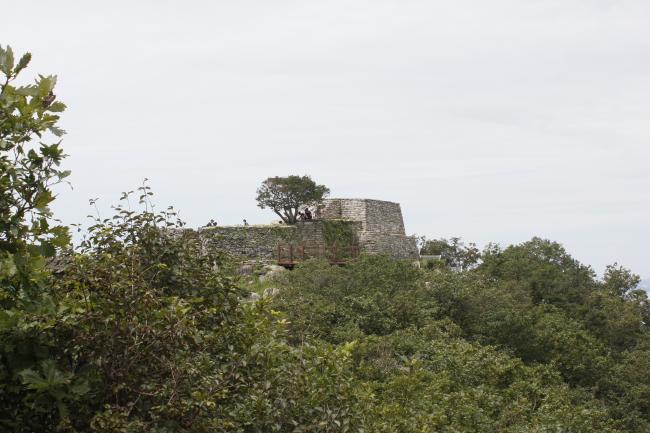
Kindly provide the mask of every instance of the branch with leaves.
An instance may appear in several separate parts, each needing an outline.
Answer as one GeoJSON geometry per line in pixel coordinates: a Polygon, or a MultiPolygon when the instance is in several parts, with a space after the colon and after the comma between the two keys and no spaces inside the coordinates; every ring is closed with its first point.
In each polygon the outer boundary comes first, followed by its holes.
{"type": "Polygon", "coordinates": [[[286,177],[271,177],[266,179],[257,191],[257,198],[258,206],[263,209],[268,208],[272,209],[286,224],[296,224],[301,207],[305,207],[318,206],[329,193],[329,189],[324,185],[318,185],[307,175],[303,176],[291,175],[286,177]]]}

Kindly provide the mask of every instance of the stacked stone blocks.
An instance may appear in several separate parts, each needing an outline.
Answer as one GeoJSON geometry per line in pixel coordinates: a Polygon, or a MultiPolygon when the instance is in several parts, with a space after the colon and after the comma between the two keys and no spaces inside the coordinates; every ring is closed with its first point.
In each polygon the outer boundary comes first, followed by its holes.
{"type": "Polygon", "coordinates": [[[320,219],[300,222],[294,225],[275,224],[271,225],[206,227],[199,229],[197,233],[205,248],[219,249],[241,258],[271,261],[276,258],[278,245],[289,244],[309,246],[313,248],[326,246],[325,234],[327,222],[337,220],[349,225],[357,240],[362,253],[371,254],[386,254],[397,259],[417,260],[419,256],[415,238],[406,236],[400,205],[392,202],[366,199],[327,199],[319,213],[320,219]]]}
{"type": "Polygon", "coordinates": [[[339,219],[361,222],[361,231],[357,234],[362,252],[372,254],[387,254],[397,259],[406,259],[417,260],[419,256],[415,238],[406,235],[400,204],[392,202],[368,199],[326,199],[321,214],[323,219],[339,219]]]}

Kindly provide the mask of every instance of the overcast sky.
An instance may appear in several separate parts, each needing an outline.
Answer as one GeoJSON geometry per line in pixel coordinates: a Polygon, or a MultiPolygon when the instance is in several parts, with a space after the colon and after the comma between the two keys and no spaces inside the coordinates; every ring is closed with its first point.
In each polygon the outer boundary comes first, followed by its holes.
{"type": "Polygon", "coordinates": [[[307,174],[330,187],[333,196],[383,199],[401,203],[408,233],[432,238],[458,236],[481,245],[491,241],[509,245],[540,236],[561,242],[574,256],[601,273],[606,264],[617,261],[650,278],[650,42],[650,2],[605,0],[289,1],[19,1],[3,3],[0,42],[34,55],[31,72],[59,74],[58,97],[69,105],[61,124],[69,132],[64,141],[73,189],[60,189],[54,211],[65,223],[83,222],[89,211],[87,199],[97,197],[105,216],[123,191],[135,188],[148,176],[159,206],[174,205],[191,227],[214,218],[221,224],[269,222],[274,214],[255,207],[255,190],[262,180],[273,175],[307,174]]]}

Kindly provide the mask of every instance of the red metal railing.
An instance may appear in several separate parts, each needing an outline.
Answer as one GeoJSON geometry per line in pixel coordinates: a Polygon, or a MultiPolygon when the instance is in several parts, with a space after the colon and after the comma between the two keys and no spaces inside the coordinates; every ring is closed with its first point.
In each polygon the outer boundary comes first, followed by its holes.
{"type": "Polygon", "coordinates": [[[333,245],[329,246],[319,245],[315,246],[288,244],[281,244],[277,246],[276,253],[278,264],[285,266],[292,266],[304,260],[315,258],[327,259],[332,264],[344,264],[353,259],[358,257],[360,252],[358,245],[349,245],[341,246],[333,245]]]}

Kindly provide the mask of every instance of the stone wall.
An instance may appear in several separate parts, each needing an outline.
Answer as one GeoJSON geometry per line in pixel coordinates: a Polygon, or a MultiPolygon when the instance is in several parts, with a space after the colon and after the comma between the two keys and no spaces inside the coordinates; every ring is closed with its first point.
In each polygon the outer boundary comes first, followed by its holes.
{"type": "Polygon", "coordinates": [[[388,234],[405,235],[405,229],[400,206],[398,203],[374,200],[365,200],[366,207],[365,214],[366,219],[365,230],[371,232],[376,232],[384,234],[388,234]]]}
{"type": "MultiPolygon", "coordinates": [[[[282,244],[308,245],[315,247],[321,247],[326,245],[325,238],[325,226],[327,222],[323,220],[302,221],[294,225],[280,225],[227,226],[205,227],[198,229],[197,233],[203,244],[204,248],[211,248],[224,251],[232,255],[243,258],[266,260],[274,260],[277,255],[277,245],[282,244]]],[[[354,221],[345,221],[350,225],[353,232],[358,233],[361,229],[361,223],[354,221]]]]}
{"type": "Polygon", "coordinates": [[[365,230],[366,214],[366,200],[362,199],[338,199],[328,199],[324,200],[324,207],[321,213],[321,218],[326,219],[344,219],[363,222],[362,223],[365,230]]]}
{"type": "Polygon", "coordinates": [[[373,233],[371,234],[365,234],[360,244],[363,252],[371,254],[387,254],[392,257],[398,259],[419,260],[419,254],[415,237],[395,234],[383,234],[373,233]]]}
{"type": "Polygon", "coordinates": [[[393,202],[365,199],[327,199],[320,213],[320,219],[300,222],[293,226],[285,225],[228,226],[206,227],[200,228],[197,232],[205,248],[219,249],[238,257],[271,261],[276,257],[277,245],[284,244],[304,245],[314,247],[326,246],[325,233],[328,221],[343,221],[349,225],[358,242],[362,253],[373,254],[387,254],[396,259],[418,260],[419,256],[415,238],[406,236],[400,205],[393,202]]]}
{"type": "Polygon", "coordinates": [[[322,218],[338,218],[361,222],[362,226],[358,236],[362,252],[373,254],[387,254],[397,259],[406,259],[417,260],[419,256],[415,238],[406,236],[400,204],[392,202],[368,199],[334,199],[326,199],[321,214],[322,218]]]}
{"type": "Polygon", "coordinates": [[[292,242],[297,238],[297,228],[294,226],[272,225],[270,226],[228,226],[206,227],[198,229],[198,234],[205,248],[224,251],[234,256],[245,258],[255,258],[272,260],[275,257],[277,245],[292,242]]]}

